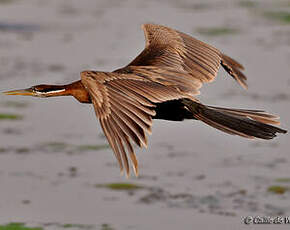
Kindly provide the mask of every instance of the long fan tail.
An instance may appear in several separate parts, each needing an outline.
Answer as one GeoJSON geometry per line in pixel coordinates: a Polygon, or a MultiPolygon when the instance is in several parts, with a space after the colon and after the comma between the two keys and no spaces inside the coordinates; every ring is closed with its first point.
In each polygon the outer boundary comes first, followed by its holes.
{"type": "Polygon", "coordinates": [[[287,131],[283,129],[276,127],[270,124],[279,124],[279,122],[275,119],[279,118],[259,110],[253,110],[233,109],[214,107],[204,105],[197,102],[185,99],[184,102],[185,106],[192,112],[194,118],[198,119],[211,126],[224,132],[234,135],[238,135],[243,137],[250,138],[271,139],[275,137],[277,133],[287,133],[287,131]]]}

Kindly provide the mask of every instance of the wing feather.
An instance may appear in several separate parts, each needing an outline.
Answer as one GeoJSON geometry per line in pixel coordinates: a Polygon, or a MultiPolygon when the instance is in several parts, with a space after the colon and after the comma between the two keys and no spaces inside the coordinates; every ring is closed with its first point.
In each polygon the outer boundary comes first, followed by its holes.
{"type": "Polygon", "coordinates": [[[134,150],[131,143],[129,138],[123,131],[118,124],[118,122],[117,124],[113,118],[111,121],[113,126],[117,129],[117,131],[119,134],[120,138],[124,141],[128,151],[129,151],[129,156],[133,165],[133,169],[136,175],[138,176],[138,161],[134,152],[134,150]]]}
{"type": "Polygon", "coordinates": [[[110,125],[112,132],[111,136],[112,135],[116,141],[119,149],[120,154],[121,153],[123,165],[125,166],[126,174],[128,177],[129,173],[129,164],[125,149],[124,148],[121,136],[121,133],[118,132],[117,127],[117,126],[112,125],[112,120],[108,120],[108,124],[110,125]]]}
{"type": "Polygon", "coordinates": [[[117,87],[118,83],[114,82],[110,82],[110,86],[114,85],[112,86],[114,87],[110,87],[110,92],[111,92],[115,93],[118,98],[120,98],[133,106],[135,106],[138,110],[143,112],[152,116],[156,116],[156,112],[152,109],[151,108],[156,106],[151,103],[149,105],[147,102],[148,100],[145,98],[136,93],[133,89],[130,88],[130,85],[125,84],[124,85],[125,81],[121,81],[123,82],[119,82],[119,87],[118,89],[117,87]],[[143,98],[147,100],[145,105],[144,105],[143,101],[141,102],[137,100],[138,101],[133,101],[137,99],[136,94],[140,100],[143,99],[143,98]]]}
{"type": "Polygon", "coordinates": [[[154,111],[155,103],[161,103],[165,101],[183,98],[192,98],[182,90],[199,86],[199,84],[192,84],[190,80],[186,76],[183,80],[174,76],[175,74],[173,70],[160,70],[157,68],[148,68],[136,67],[127,71],[127,73],[109,73],[84,71],[81,75],[83,85],[87,89],[93,103],[96,115],[100,119],[101,126],[118,161],[121,171],[125,169],[127,175],[129,175],[129,164],[127,152],[130,158],[136,175],[138,174],[138,162],[132,146],[131,141],[135,143],[140,147],[147,147],[147,135],[151,134],[152,118],[157,113],[154,111]]]}
{"type": "Polygon", "coordinates": [[[186,72],[188,76],[190,76],[192,80],[196,79],[202,82],[200,83],[210,82],[214,80],[221,65],[225,68],[225,70],[243,87],[247,89],[246,78],[240,70],[243,70],[243,66],[231,58],[225,55],[212,46],[181,32],[164,26],[152,24],[145,24],[141,26],[145,34],[146,44],[145,48],[128,66],[115,71],[119,72],[122,71],[130,66],[153,66],[161,68],[159,69],[168,68],[172,68],[177,71],[186,72]]]}
{"type": "Polygon", "coordinates": [[[115,99],[115,98],[110,96],[110,98],[113,104],[115,104],[117,108],[127,115],[129,117],[141,127],[148,133],[151,134],[151,129],[152,119],[149,119],[152,117],[145,117],[144,114],[140,113],[136,107],[135,108],[128,103],[124,100],[120,99],[115,99]]]}
{"type": "Polygon", "coordinates": [[[119,150],[116,145],[116,143],[112,135],[111,136],[112,132],[109,126],[108,125],[106,120],[102,118],[101,120],[100,118],[100,123],[106,137],[113,151],[115,156],[117,159],[120,168],[121,174],[123,171],[123,166],[121,156],[119,150]]]}
{"type": "Polygon", "coordinates": [[[150,24],[146,24],[141,27],[143,28],[146,40],[146,46],[143,52],[128,65],[130,66],[149,65],[161,67],[169,67],[185,71],[194,79],[197,72],[204,77],[200,78],[205,82],[211,81],[215,77],[220,66],[221,58],[221,54],[219,50],[190,36],[164,26],[150,24]]]}

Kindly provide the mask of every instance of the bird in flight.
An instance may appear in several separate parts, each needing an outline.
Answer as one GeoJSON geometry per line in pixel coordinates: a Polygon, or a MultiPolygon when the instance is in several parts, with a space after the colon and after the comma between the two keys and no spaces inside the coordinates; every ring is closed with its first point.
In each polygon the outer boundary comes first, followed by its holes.
{"type": "Polygon", "coordinates": [[[129,158],[132,164],[135,175],[138,175],[138,163],[132,143],[136,144],[140,147],[147,147],[147,135],[151,133],[152,119],[162,119],[172,121],[181,121],[185,119],[199,120],[226,133],[247,138],[273,139],[277,133],[286,133],[287,131],[274,126],[279,124],[278,117],[259,110],[234,109],[209,106],[203,104],[196,98],[203,83],[210,82],[214,80],[221,65],[243,88],[247,88],[246,77],[241,71],[245,68],[236,61],[215,48],[184,33],[161,25],[145,24],[142,27],[145,35],[146,43],[144,50],[128,65],[112,72],[92,71],[84,71],[80,73],[81,80],[65,85],[37,85],[26,89],[4,92],[8,95],[23,95],[39,97],[72,96],[82,103],[92,103],[97,117],[105,135],[117,159],[121,172],[125,169],[127,177],[130,173],[129,158]]]}

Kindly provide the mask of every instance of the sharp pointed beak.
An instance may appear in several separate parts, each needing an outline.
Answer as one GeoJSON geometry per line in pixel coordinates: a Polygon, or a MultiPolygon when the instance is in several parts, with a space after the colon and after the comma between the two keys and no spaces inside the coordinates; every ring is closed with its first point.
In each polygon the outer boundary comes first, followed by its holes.
{"type": "Polygon", "coordinates": [[[3,94],[8,95],[16,95],[31,96],[35,96],[35,92],[30,88],[26,89],[16,90],[3,92],[3,94]]]}

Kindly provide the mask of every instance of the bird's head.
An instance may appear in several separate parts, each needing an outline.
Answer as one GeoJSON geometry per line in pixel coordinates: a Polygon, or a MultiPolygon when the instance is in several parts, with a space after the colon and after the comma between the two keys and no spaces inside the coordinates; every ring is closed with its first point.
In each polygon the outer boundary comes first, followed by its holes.
{"type": "Polygon", "coordinates": [[[91,100],[89,94],[85,88],[82,84],[81,81],[77,81],[67,85],[43,85],[45,84],[33,86],[29,88],[4,92],[3,93],[7,95],[21,95],[26,96],[43,97],[68,96],[72,96],[82,103],[91,103],[91,100]]]}
{"type": "Polygon", "coordinates": [[[3,92],[4,94],[9,95],[21,95],[25,96],[44,97],[48,97],[62,95],[67,90],[62,86],[49,85],[45,85],[41,84],[43,85],[38,85],[30,87],[31,88],[16,90],[3,92]]]}

